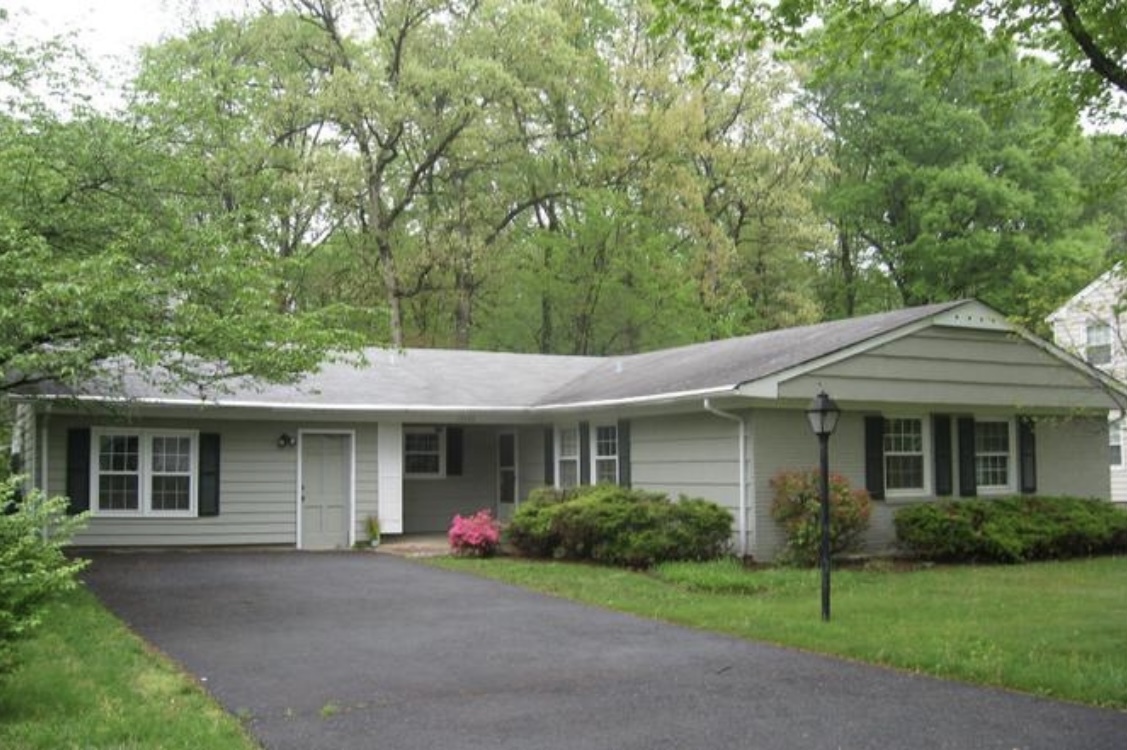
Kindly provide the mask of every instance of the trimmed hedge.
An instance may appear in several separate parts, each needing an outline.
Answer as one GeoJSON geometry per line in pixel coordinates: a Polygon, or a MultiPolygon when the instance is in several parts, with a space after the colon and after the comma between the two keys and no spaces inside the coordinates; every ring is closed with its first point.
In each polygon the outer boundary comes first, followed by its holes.
{"type": "Polygon", "coordinates": [[[1127,512],[1106,501],[1065,497],[1036,497],[1020,496],[922,504],[904,508],[895,513],[894,523],[899,542],[906,551],[930,560],[958,562],[990,562],[1015,563],[1036,560],[1059,559],[1127,551],[1127,512]]]}
{"type": "Polygon", "coordinates": [[[726,553],[730,544],[732,517],[723,507],[702,499],[681,498],[675,503],[664,494],[607,485],[561,490],[546,488],[535,491],[519,506],[506,530],[506,539],[520,554],[531,557],[582,560],[635,568],[647,568],[665,561],[715,559],[726,553]]]}

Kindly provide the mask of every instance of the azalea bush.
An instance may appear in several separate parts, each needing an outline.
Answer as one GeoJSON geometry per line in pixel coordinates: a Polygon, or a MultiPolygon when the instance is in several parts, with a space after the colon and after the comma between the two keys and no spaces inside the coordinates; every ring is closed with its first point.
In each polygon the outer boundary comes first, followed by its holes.
{"type": "Polygon", "coordinates": [[[485,508],[472,515],[468,516],[455,515],[448,533],[449,544],[456,555],[487,557],[495,553],[499,545],[501,536],[499,524],[490,511],[485,508]]]}
{"type": "Polygon", "coordinates": [[[42,492],[34,491],[21,498],[19,491],[20,478],[14,477],[0,483],[0,675],[10,672],[16,664],[15,644],[34,632],[51,597],[75,586],[74,576],[86,565],[85,561],[69,559],[62,550],[76,532],[85,522],[85,516],[69,516],[66,512],[68,501],[64,498],[46,498],[42,492]]]}
{"type": "MultiPolygon", "coordinates": [[[[771,512],[773,519],[783,527],[786,537],[786,548],[781,556],[781,561],[799,565],[812,566],[818,562],[821,535],[820,520],[820,470],[801,471],[791,470],[779,472],[770,481],[774,496],[771,512]]],[[[871,514],[871,499],[866,491],[853,489],[845,477],[831,473],[829,478],[830,534],[831,555],[855,550],[859,547],[862,533],[868,528],[871,514]]]]}

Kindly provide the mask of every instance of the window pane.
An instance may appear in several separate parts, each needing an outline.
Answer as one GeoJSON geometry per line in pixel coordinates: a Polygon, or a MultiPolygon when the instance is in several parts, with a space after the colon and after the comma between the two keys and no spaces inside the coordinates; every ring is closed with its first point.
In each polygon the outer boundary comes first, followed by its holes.
{"type": "Polygon", "coordinates": [[[190,476],[171,476],[165,475],[152,477],[152,489],[151,506],[153,510],[162,511],[190,511],[190,476]]]}
{"type": "Polygon", "coordinates": [[[1123,420],[1118,419],[1113,421],[1108,424],[1109,461],[1112,466],[1121,466],[1123,462],[1122,459],[1122,432],[1123,420]]]}
{"type": "Polygon", "coordinates": [[[440,470],[439,456],[436,454],[405,454],[405,471],[409,474],[438,474],[440,470]]]}
{"type": "Polygon", "coordinates": [[[405,434],[405,451],[415,453],[438,453],[440,444],[439,435],[434,432],[409,432],[405,434]]]}
{"type": "Polygon", "coordinates": [[[900,489],[921,489],[924,483],[923,472],[924,462],[922,456],[902,455],[891,455],[886,458],[886,488],[891,490],[900,489]]]}
{"type": "Polygon", "coordinates": [[[99,471],[127,472],[137,472],[139,464],[139,437],[135,435],[102,435],[99,440],[99,471]]]}
{"type": "Polygon", "coordinates": [[[575,457],[579,455],[579,443],[578,428],[573,427],[571,428],[562,428],[559,432],[560,445],[559,448],[559,453],[561,457],[575,457]]]}
{"type": "Polygon", "coordinates": [[[1004,486],[1008,484],[1008,456],[998,455],[977,456],[975,461],[976,477],[976,483],[980,486],[1004,486]]]}
{"type": "Polygon", "coordinates": [[[191,469],[191,438],[184,436],[157,436],[152,438],[152,470],[157,473],[189,473],[191,469]]]}
{"type": "Polygon", "coordinates": [[[613,459],[597,459],[595,462],[595,479],[596,483],[610,483],[614,484],[618,482],[617,469],[617,460],[613,459]]]}
{"type": "Polygon", "coordinates": [[[99,487],[98,510],[130,510],[134,511],[139,509],[139,477],[135,475],[108,475],[104,474],[99,476],[99,487]]]}
{"type": "Polygon", "coordinates": [[[617,456],[617,426],[601,426],[596,428],[596,456],[607,457],[617,456]]]}
{"type": "Polygon", "coordinates": [[[515,436],[508,434],[502,434],[499,439],[499,466],[504,467],[510,467],[515,466],[515,436]]]}
{"type": "Polygon", "coordinates": [[[561,487],[566,488],[574,487],[578,485],[578,461],[574,459],[561,459],[559,462],[559,483],[561,487]]]}
{"type": "Polygon", "coordinates": [[[1005,422],[978,422],[975,426],[975,453],[1009,453],[1009,425],[1005,422]]]}

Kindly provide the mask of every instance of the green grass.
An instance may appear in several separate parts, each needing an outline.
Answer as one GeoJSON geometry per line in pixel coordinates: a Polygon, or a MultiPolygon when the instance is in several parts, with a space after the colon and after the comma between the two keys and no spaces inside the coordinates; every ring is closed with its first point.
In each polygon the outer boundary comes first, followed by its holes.
{"type": "Polygon", "coordinates": [[[433,565],[481,575],[585,603],[697,628],[924,673],[1100,706],[1127,708],[1127,557],[992,567],[940,567],[903,572],[882,569],[834,571],[832,620],[829,624],[820,621],[820,578],[817,570],[770,569],[745,570],[736,562],[664,565],[649,574],[587,565],[499,558],[490,560],[434,558],[433,565]]]}
{"type": "Polygon", "coordinates": [[[63,750],[68,749],[159,750],[169,749],[250,750],[256,747],[237,720],[224,712],[202,689],[168,660],[150,651],[84,589],[80,588],[54,602],[34,637],[20,645],[22,660],[16,671],[0,679],[0,747],[16,750],[63,750]]]}

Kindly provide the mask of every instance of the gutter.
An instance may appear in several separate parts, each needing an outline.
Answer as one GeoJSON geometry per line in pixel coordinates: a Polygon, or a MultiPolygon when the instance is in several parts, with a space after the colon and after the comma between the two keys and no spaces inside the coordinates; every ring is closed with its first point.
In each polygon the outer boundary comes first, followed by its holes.
{"type": "Polygon", "coordinates": [[[716,416],[733,421],[738,422],[738,463],[739,467],[738,528],[738,551],[741,559],[746,557],[748,552],[747,535],[747,456],[746,452],[747,438],[747,427],[745,419],[730,412],[723,411],[713,406],[709,398],[704,398],[702,407],[708,412],[716,416]]]}

